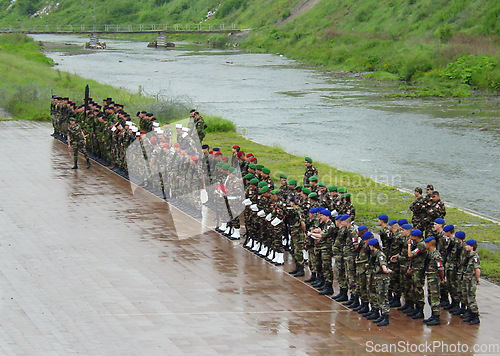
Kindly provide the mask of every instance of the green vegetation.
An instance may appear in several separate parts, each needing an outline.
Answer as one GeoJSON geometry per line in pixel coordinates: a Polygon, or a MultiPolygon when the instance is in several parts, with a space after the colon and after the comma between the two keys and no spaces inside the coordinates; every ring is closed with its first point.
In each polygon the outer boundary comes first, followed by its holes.
{"type": "Polygon", "coordinates": [[[453,1],[415,0],[330,0],[310,1],[316,5],[303,13],[296,6],[300,0],[200,0],[195,2],[186,0],[142,0],[90,1],[64,0],[55,8],[56,0],[18,0],[11,6],[10,0],[0,0],[0,23],[7,24],[86,24],[166,23],[171,24],[235,24],[241,28],[252,28],[252,34],[246,39],[240,36],[230,38],[226,35],[198,36],[216,46],[225,46],[227,42],[236,41],[244,48],[254,51],[280,53],[292,58],[337,70],[375,72],[369,78],[388,80],[400,80],[405,82],[397,96],[469,96],[472,89],[500,91],[500,49],[498,45],[500,30],[500,2],[493,0],[457,0],[453,1]],[[29,17],[45,6],[53,6],[49,15],[29,17]],[[216,11],[207,22],[207,11],[216,11]]]}

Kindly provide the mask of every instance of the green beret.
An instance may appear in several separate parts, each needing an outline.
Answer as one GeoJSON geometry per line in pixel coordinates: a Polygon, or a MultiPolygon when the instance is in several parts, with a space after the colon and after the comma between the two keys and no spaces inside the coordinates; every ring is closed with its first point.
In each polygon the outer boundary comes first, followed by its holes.
{"type": "Polygon", "coordinates": [[[261,170],[265,167],[263,165],[259,164],[257,165],[256,165],[255,169],[260,170],[261,170]]]}
{"type": "Polygon", "coordinates": [[[231,166],[227,164],[223,164],[221,167],[222,170],[228,171],[231,166]]]}
{"type": "Polygon", "coordinates": [[[324,182],[320,182],[319,181],[318,186],[322,187],[326,187],[326,183],[324,182]]]}
{"type": "Polygon", "coordinates": [[[318,177],[316,176],[311,176],[309,179],[309,181],[318,181],[318,177]]]}
{"type": "Polygon", "coordinates": [[[229,167],[228,170],[229,172],[234,174],[235,173],[237,172],[237,169],[233,167],[229,167]]]}
{"type": "Polygon", "coordinates": [[[340,197],[343,198],[350,198],[351,196],[351,194],[349,193],[345,193],[347,194],[344,194],[340,197]]]}
{"type": "Polygon", "coordinates": [[[309,198],[313,198],[318,196],[319,195],[315,192],[311,192],[308,196],[309,198]]]}
{"type": "Polygon", "coordinates": [[[341,188],[338,188],[338,192],[341,193],[346,193],[347,191],[347,189],[343,187],[339,187],[341,188]]]}
{"type": "Polygon", "coordinates": [[[298,185],[294,188],[297,190],[298,189],[302,190],[303,188],[303,186],[302,185],[298,185]]]}
{"type": "Polygon", "coordinates": [[[261,187],[267,186],[267,183],[263,181],[262,181],[258,183],[258,187],[263,188],[261,187]]]}
{"type": "Polygon", "coordinates": [[[265,167],[263,169],[262,167],[262,172],[266,174],[270,174],[271,170],[269,168],[265,167]]]}
{"type": "Polygon", "coordinates": [[[249,183],[253,185],[257,185],[259,182],[260,181],[256,178],[252,178],[254,179],[251,179],[249,183]]]}
{"type": "Polygon", "coordinates": [[[302,192],[307,195],[309,195],[311,192],[312,191],[308,188],[302,188],[302,192]]]}
{"type": "Polygon", "coordinates": [[[248,167],[252,169],[256,169],[256,165],[254,164],[249,164],[248,167]]]}
{"type": "Polygon", "coordinates": [[[328,187],[328,191],[337,191],[338,187],[336,185],[332,185],[328,187]]]}
{"type": "Polygon", "coordinates": [[[254,175],[250,173],[247,174],[243,177],[246,179],[250,179],[254,178],[254,175]]]}
{"type": "Polygon", "coordinates": [[[279,178],[288,179],[286,175],[285,174],[281,174],[280,173],[279,178]]]}
{"type": "Polygon", "coordinates": [[[280,193],[281,192],[277,189],[275,189],[270,192],[270,193],[274,195],[279,195],[280,193]]]}
{"type": "Polygon", "coordinates": [[[265,186],[260,189],[260,193],[263,193],[268,192],[269,188],[267,185],[265,186]]]}
{"type": "Polygon", "coordinates": [[[311,158],[309,157],[305,157],[305,161],[311,163],[313,162],[311,158]]]}
{"type": "Polygon", "coordinates": [[[288,180],[287,184],[290,185],[295,185],[297,184],[297,180],[293,179],[289,179],[291,180],[288,180]]]}

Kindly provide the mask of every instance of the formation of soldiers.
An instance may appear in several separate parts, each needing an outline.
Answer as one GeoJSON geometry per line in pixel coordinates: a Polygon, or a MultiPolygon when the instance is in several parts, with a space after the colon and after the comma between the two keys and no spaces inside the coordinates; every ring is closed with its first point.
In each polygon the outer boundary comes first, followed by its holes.
{"type": "Polygon", "coordinates": [[[305,173],[301,183],[280,173],[278,187],[271,178],[271,170],[259,163],[257,157],[250,153],[245,154],[237,144],[233,146],[231,155],[224,155],[220,149],[202,145],[205,126],[202,118],[195,110],[191,110],[188,128],[177,123],[171,131],[169,123],[161,126],[151,113],[137,112],[137,126],[120,105],[107,98],[102,106],[90,100],[87,105],[78,106],[67,98],[53,97],[51,109],[55,136],[73,146],[76,167],[79,151],[109,165],[112,169],[166,199],[193,216],[201,217],[203,205],[216,211],[218,221],[216,230],[233,240],[241,239],[239,214],[242,210],[245,224],[244,247],[278,266],[285,264],[285,252],[289,251],[296,268],[288,273],[298,277],[306,277],[306,267],[311,272],[305,281],[318,289],[320,295],[333,295],[333,281],[339,285],[339,291],[333,298],[381,326],[388,325],[390,308],[396,308],[414,319],[424,319],[424,284],[427,279],[428,299],[433,314],[424,320],[430,326],[440,324],[440,308],[448,310],[471,324],[479,324],[479,312],[475,297],[480,278],[480,263],[476,240],[465,241],[465,231],[456,231],[454,226],[445,223],[446,210],[438,192],[429,184],[423,197],[421,188],[415,188],[415,200],[410,207],[413,214],[410,225],[406,219],[394,220],[383,214],[378,216],[379,232],[371,232],[366,225],[355,224],[356,212],[347,189],[319,181],[319,174],[310,157],[304,157],[305,173]]]}

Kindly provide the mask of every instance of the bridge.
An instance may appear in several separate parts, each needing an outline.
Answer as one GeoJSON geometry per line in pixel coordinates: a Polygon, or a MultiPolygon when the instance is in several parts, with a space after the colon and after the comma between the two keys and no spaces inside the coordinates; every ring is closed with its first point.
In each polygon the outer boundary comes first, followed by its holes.
{"type": "Polygon", "coordinates": [[[203,24],[130,24],[124,25],[120,24],[82,25],[53,25],[49,24],[17,25],[12,25],[0,26],[0,33],[48,34],[83,34],[96,35],[121,33],[126,34],[155,33],[185,34],[204,33],[236,33],[244,31],[244,29],[238,29],[235,24],[203,24]]]}

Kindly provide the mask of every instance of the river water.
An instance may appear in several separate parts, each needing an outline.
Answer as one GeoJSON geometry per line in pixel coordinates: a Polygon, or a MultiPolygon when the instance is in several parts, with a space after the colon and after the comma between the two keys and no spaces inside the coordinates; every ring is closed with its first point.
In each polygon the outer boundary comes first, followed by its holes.
{"type": "MultiPolygon", "coordinates": [[[[305,68],[298,63],[279,55],[265,54],[249,54],[241,51],[195,50],[190,46],[180,44],[175,50],[150,49],[142,42],[107,40],[108,50],[88,54],[70,55],[58,52],[47,53],[57,64],[56,68],[136,92],[141,88],[146,94],[167,97],[182,98],[204,113],[222,116],[236,123],[239,131],[252,140],[269,145],[278,145],[289,152],[311,157],[340,169],[359,173],[406,190],[433,184],[445,202],[500,220],[500,119],[498,113],[498,97],[485,97],[462,99],[400,99],[383,96],[393,91],[393,84],[370,81],[348,75],[326,73],[313,68],[305,68]]],[[[82,44],[88,37],[49,35],[35,35],[36,40],[53,42],[82,44]]]]}

